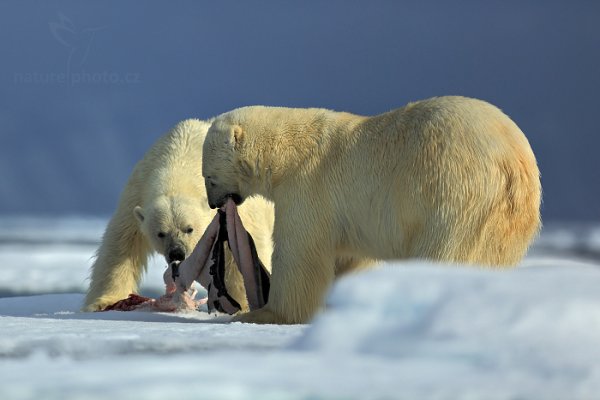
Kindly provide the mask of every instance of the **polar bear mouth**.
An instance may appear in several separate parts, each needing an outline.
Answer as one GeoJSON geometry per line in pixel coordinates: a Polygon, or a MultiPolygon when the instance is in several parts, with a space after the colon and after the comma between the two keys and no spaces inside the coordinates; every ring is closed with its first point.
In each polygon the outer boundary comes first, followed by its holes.
{"type": "Polygon", "coordinates": [[[213,204],[209,204],[210,208],[214,209],[215,208],[221,208],[226,203],[229,198],[231,198],[236,205],[239,205],[243,203],[244,199],[242,196],[236,193],[231,193],[224,196],[215,203],[213,204]]]}
{"type": "MultiPolygon", "coordinates": [[[[243,203],[244,199],[239,194],[235,193],[231,194],[230,193],[227,197],[232,199],[236,205],[239,205],[243,203]]],[[[226,198],[224,203],[225,203],[227,199],[226,198]]]]}

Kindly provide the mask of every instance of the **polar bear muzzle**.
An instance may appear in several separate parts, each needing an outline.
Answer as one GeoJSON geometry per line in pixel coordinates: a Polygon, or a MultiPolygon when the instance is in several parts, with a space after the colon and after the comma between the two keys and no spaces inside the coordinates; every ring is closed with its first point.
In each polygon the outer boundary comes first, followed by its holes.
{"type": "Polygon", "coordinates": [[[174,261],[182,261],[186,258],[186,254],[185,249],[180,246],[176,246],[169,248],[167,254],[167,260],[169,264],[173,262],[174,261]]]}

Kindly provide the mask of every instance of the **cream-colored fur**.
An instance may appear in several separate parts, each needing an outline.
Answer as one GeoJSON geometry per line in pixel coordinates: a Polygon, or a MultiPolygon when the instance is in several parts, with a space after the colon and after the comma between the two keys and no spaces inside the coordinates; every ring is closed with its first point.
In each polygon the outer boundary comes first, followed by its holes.
{"type": "Polygon", "coordinates": [[[273,271],[269,303],[262,309],[239,316],[240,321],[267,323],[300,323],[308,321],[323,304],[325,294],[335,276],[336,258],[398,259],[417,258],[491,266],[510,266],[519,262],[539,229],[541,187],[535,157],[526,138],[517,125],[497,108],[483,101],[461,97],[440,97],[417,102],[384,114],[368,117],[319,109],[293,109],[256,106],[237,109],[216,118],[205,140],[203,169],[210,206],[219,206],[227,194],[237,194],[243,199],[258,193],[275,203],[273,271]]]}
{"type": "MultiPolygon", "coordinates": [[[[169,132],[162,136],[135,167],[123,191],[117,208],[106,229],[94,263],[91,268],[91,280],[84,307],[87,312],[99,310],[137,291],[138,285],[146,267],[148,256],[153,252],[157,252],[168,258],[170,251],[179,248],[188,256],[215,214],[207,205],[206,193],[201,173],[203,140],[211,123],[197,120],[186,120],[178,124],[169,132]],[[159,238],[158,233],[164,234],[164,238],[159,238]]],[[[260,258],[269,270],[272,250],[273,205],[260,197],[256,197],[238,209],[246,228],[254,238],[260,258]]],[[[230,293],[242,306],[246,312],[248,308],[242,279],[227,248],[226,251],[226,283],[230,293]]]]}

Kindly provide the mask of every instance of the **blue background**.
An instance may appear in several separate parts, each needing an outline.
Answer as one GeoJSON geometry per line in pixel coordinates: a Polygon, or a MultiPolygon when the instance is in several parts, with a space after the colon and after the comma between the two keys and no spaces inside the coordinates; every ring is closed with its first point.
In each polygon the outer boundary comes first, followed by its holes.
{"type": "Polygon", "coordinates": [[[0,215],[108,215],[114,210],[119,194],[135,162],[140,159],[156,139],[179,120],[192,117],[207,118],[240,106],[255,104],[326,108],[363,114],[378,114],[422,98],[448,94],[471,96],[491,101],[512,117],[527,135],[539,160],[544,190],[543,216],[547,220],[600,220],[600,174],[598,125],[600,77],[600,2],[596,1],[333,1],[174,2],[140,1],[56,1],[52,2],[2,1],[0,9],[0,215]]]}

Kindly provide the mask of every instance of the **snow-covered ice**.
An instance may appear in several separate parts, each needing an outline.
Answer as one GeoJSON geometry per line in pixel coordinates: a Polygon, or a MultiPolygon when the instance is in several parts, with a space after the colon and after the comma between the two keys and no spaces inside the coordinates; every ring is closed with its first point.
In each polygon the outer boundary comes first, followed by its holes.
{"type": "MultiPolygon", "coordinates": [[[[380,269],[341,279],[328,294],[327,309],[310,324],[297,326],[266,326],[218,323],[206,313],[171,314],[136,312],[79,313],[88,270],[105,221],[80,219],[46,220],[30,219],[0,224],[0,295],[0,349],[0,399],[71,399],[138,398],[321,399],[600,399],[600,227],[591,225],[548,225],[521,267],[507,272],[412,261],[385,264],[380,269]]],[[[154,296],[162,291],[163,260],[154,257],[141,290],[154,296]]]]}

